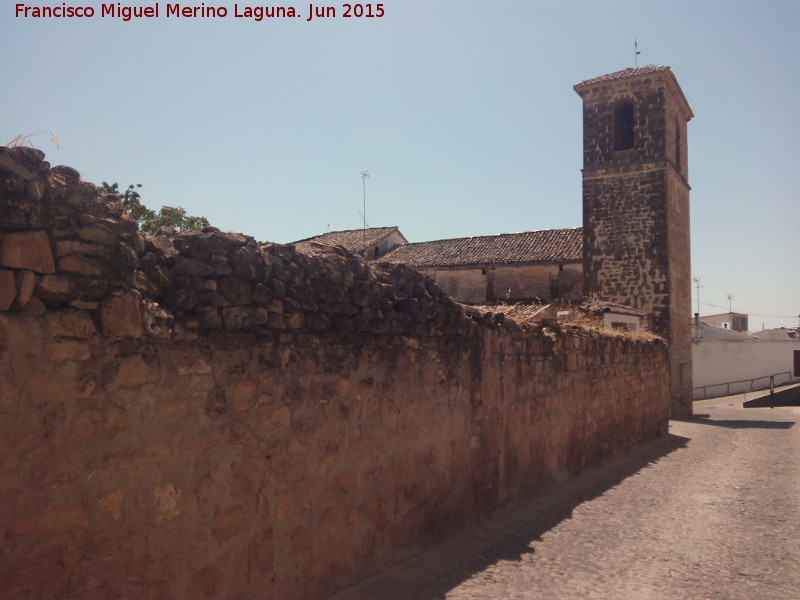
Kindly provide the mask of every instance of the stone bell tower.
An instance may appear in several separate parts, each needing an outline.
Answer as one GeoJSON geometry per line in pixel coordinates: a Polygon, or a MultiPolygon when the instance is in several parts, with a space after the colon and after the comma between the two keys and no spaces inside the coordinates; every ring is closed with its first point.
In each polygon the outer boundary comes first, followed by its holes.
{"type": "Polygon", "coordinates": [[[573,87],[583,100],[583,253],[585,294],[598,300],[622,304],[647,312],[651,330],[669,340],[671,412],[673,416],[686,416],[692,413],[690,232],[689,227],[689,191],[687,161],[687,123],[694,116],[670,67],[651,65],[627,69],[578,83],[573,87]]]}

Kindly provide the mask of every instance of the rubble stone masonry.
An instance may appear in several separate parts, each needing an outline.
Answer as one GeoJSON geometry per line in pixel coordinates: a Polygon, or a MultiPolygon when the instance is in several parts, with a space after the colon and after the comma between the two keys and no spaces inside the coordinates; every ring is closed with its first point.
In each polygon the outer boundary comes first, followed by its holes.
{"type": "Polygon", "coordinates": [[[506,504],[665,432],[669,412],[667,346],[660,337],[605,333],[570,325],[519,324],[490,313],[468,313],[415,270],[401,265],[372,265],[340,248],[321,247],[317,253],[300,254],[292,246],[261,244],[246,236],[214,230],[177,234],[165,230],[145,239],[114,197],[102,197],[71,168],[49,166],[41,152],[28,148],[0,149],[0,563],[0,598],[203,599],[237,598],[319,599],[412,555],[506,504]]]}
{"type": "Polygon", "coordinates": [[[584,145],[583,192],[584,275],[586,293],[592,297],[633,307],[648,313],[650,329],[669,340],[672,415],[685,416],[692,414],[691,345],[691,289],[688,168],[687,163],[687,124],[693,114],[670,68],[651,66],[626,70],[577,84],[574,88],[583,100],[584,145]],[[624,126],[626,105],[630,108],[630,137],[626,141],[619,131],[624,126]]]}

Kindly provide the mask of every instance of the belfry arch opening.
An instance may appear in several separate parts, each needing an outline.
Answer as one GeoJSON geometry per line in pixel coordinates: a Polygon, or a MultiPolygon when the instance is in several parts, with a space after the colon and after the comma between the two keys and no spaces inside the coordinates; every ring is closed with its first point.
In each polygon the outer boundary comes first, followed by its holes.
{"type": "Polygon", "coordinates": [[[616,107],[614,111],[614,150],[617,151],[630,149],[634,147],[634,107],[632,102],[623,102],[616,107]]]}

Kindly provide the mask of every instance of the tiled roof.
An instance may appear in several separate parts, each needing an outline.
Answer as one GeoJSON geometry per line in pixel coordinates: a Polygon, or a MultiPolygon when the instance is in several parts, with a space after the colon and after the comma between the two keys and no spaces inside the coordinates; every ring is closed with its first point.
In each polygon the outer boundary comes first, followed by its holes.
{"type": "Polygon", "coordinates": [[[471,309],[480,313],[502,313],[507,317],[519,322],[523,322],[538,321],[549,316],[552,312],[553,316],[555,312],[553,305],[549,304],[524,304],[520,303],[509,305],[502,304],[496,305],[480,305],[468,307],[471,309]]]}
{"type": "Polygon", "coordinates": [[[487,236],[459,238],[409,244],[398,247],[380,258],[380,262],[402,263],[417,267],[432,266],[447,266],[544,262],[576,262],[582,259],[582,228],[545,230],[487,236]]]}
{"type": "Polygon", "coordinates": [[[629,68],[583,81],[575,85],[573,89],[577,90],[597,84],[609,82],[624,79],[631,78],[663,71],[671,71],[670,66],[652,65],[640,66],[642,67],[629,68]]]}
{"type": "Polygon", "coordinates": [[[384,227],[350,230],[331,232],[308,238],[293,243],[299,251],[306,251],[312,249],[310,242],[314,242],[334,246],[342,246],[353,252],[360,252],[378,243],[385,238],[395,232],[399,233],[397,225],[393,227],[384,227]]]}
{"type": "Polygon", "coordinates": [[[624,305],[602,301],[595,301],[582,305],[582,307],[586,312],[596,314],[611,313],[620,315],[624,315],[642,317],[646,316],[646,313],[640,310],[624,305]]]}

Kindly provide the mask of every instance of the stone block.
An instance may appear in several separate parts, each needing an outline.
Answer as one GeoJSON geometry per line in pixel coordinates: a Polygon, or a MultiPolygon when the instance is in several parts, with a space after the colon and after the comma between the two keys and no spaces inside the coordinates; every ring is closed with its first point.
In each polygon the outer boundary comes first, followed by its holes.
{"type": "Polygon", "coordinates": [[[224,328],[229,330],[242,329],[246,327],[248,323],[248,316],[249,312],[246,307],[231,307],[222,309],[221,313],[222,317],[222,321],[224,328]]]}
{"type": "Polygon", "coordinates": [[[55,272],[55,266],[48,236],[44,231],[32,231],[30,232],[20,232],[4,235],[0,244],[0,265],[20,269],[25,269],[44,274],[51,274],[55,272]]]}
{"type": "Polygon", "coordinates": [[[105,274],[105,270],[103,264],[95,260],[83,256],[73,255],[69,255],[59,259],[59,270],[66,273],[92,277],[100,277],[105,274]]]}
{"type": "Polygon", "coordinates": [[[43,302],[35,296],[33,296],[23,309],[26,313],[37,315],[42,315],[47,309],[43,302]]]}
{"type": "Polygon", "coordinates": [[[94,323],[89,313],[80,309],[68,308],[47,312],[46,319],[46,323],[51,334],[55,337],[71,337],[85,339],[91,337],[96,331],[94,323]]]}
{"type": "Polygon", "coordinates": [[[80,300],[75,300],[71,302],[70,301],[69,306],[80,309],[85,310],[94,310],[99,307],[99,303],[95,302],[80,300]]]}
{"type": "Polygon", "coordinates": [[[15,306],[19,307],[23,307],[27,305],[31,299],[37,281],[37,277],[33,271],[24,270],[16,272],[16,277],[17,294],[15,302],[15,306]]]}
{"type": "Polygon", "coordinates": [[[180,257],[170,270],[174,276],[207,277],[213,273],[213,268],[206,262],[192,258],[180,257]]]}
{"type": "Polygon", "coordinates": [[[142,306],[141,297],[138,291],[132,290],[118,296],[113,296],[103,301],[101,305],[101,320],[104,334],[120,337],[140,337],[142,333],[142,306]]]}
{"type": "Polygon", "coordinates": [[[44,160],[45,155],[43,151],[27,146],[4,146],[0,148],[0,170],[11,172],[25,181],[33,180],[36,176],[36,172],[44,160]]]}
{"type": "Polygon", "coordinates": [[[74,341],[59,341],[53,347],[52,357],[54,361],[85,361],[91,359],[91,349],[86,343],[74,341]]]}
{"type": "Polygon", "coordinates": [[[74,283],[71,278],[61,275],[47,275],[40,278],[35,288],[35,295],[45,302],[56,304],[67,303],[74,299],[76,295],[74,283]]]}
{"type": "Polygon", "coordinates": [[[249,284],[241,279],[233,276],[222,277],[218,282],[218,287],[221,294],[230,302],[235,305],[242,305],[249,304],[252,298],[252,292],[249,284]]]}
{"type": "Polygon", "coordinates": [[[0,270],[0,310],[4,311],[9,309],[17,296],[17,286],[14,272],[9,270],[0,270]]]}
{"type": "Polygon", "coordinates": [[[240,381],[234,386],[232,404],[233,408],[237,411],[244,411],[249,409],[254,404],[256,396],[257,388],[255,383],[251,381],[240,381]]]}
{"type": "Polygon", "coordinates": [[[287,328],[292,329],[299,329],[303,327],[305,323],[303,313],[295,313],[286,317],[285,318],[285,323],[287,328]]]}
{"type": "Polygon", "coordinates": [[[111,257],[111,252],[109,248],[101,244],[80,242],[69,240],[56,242],[56,257],[63,257],[73,255],[87,256],[106,259],[111,257]]]}
{"type": "Polygon", "coordinates": [[[108,245],[113,245],[116,241],[116,235],[105,226],[98,224],[84,226],[78,232],[78,237],[84,241],[93,242],[108,245]]]}
{"type": "Polygon", "coordinates": [[[109,391],[115,392],[124,387],[137,387],[147,382],[153,377],[157,375],[157,368],[150,367],[144,360],[143,355],[137,354],[125,358],[121,360],[117,371],[106,386],[109,391]]]}

